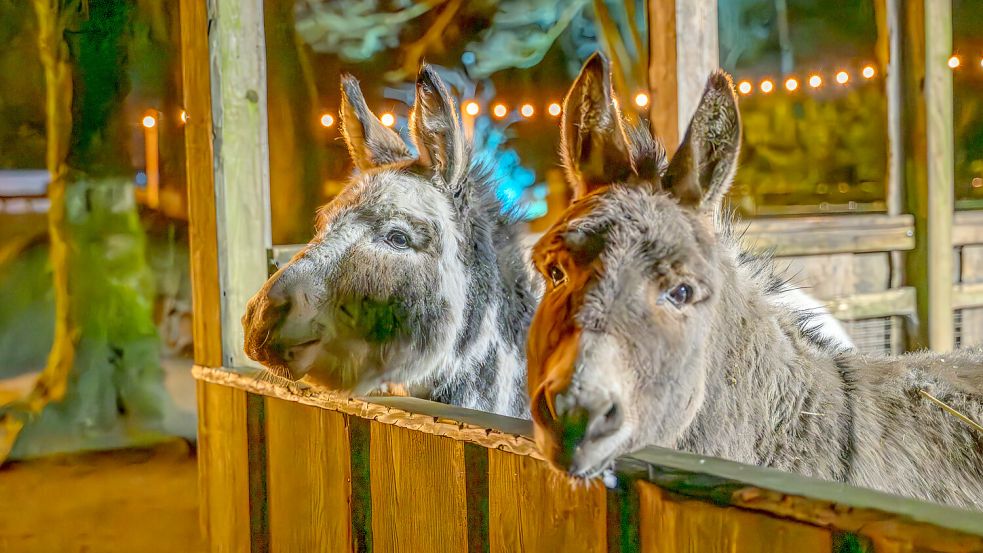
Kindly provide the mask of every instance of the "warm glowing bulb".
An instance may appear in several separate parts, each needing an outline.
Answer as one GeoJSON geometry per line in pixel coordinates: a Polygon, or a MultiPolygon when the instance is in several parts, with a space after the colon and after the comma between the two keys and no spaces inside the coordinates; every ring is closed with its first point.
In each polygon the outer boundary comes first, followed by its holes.
{"type": "Polygon", "coordinates": [[[981,58],[980,62],[980,66],[983,67],[983,58],[981,58]]]}
{"type": "Polygon", "coordinates": [[[766,79],[760,83],[760,88],[761,92],[767,94],[773,91],[774,87],[773,81],[766,79]]]}
{"type": "Polygon", "coordinates": [[[504,104],[496,104],[493,109],[493,115],[498,118],[502,118],[506,116],[508,111],[504,104]]]}
{"type": "Polygon", "coordinates": [[[751,93],[752,89],[752,84],[748,81],[743,81],[739,83],[738,88],[739,92],[746,95],[751,93]]]}
{"type": "Polygon", "coordinates": [[[867,65],[869,66],[865,66],[862,70],[862,74],[864,78],[869,79],[873,78],[875,74],[875,70],[873,66],[867,65]]]}
{"type": "Polygon", "coordinates": [[[188,115],[186,111],[185,110],[181,110],[179,116],[182,123],[187,123],[188,119],[188,115]]]}
{"type": "Polygon", "coordinates": [[[146,115],[142,120],[142,124],[145,128],[149,129],[155,127],[156,123],[156,118],[150,115],[146,115]]]}
{"type": "Polygon", "coordinates": [[[548,112],[550,115],[555,117],[561,115],[562,109],[559,103],[553,102],[548,107],[548,112]]]}
{"type": "Polygon", "coordinates": [[[387,127],[392,127],[395,123],[395,116],[390,113],[383,113],[380,119],[383,125],[387,127]]]}
{"type": "Polygon", "coordinates": [[[799,87],[798,81],[794,78],[788,78],[785,82],[785,87],[789,92],[794,91],[799,87]]]}
{"type": "Polygon", "coordinates": [[[520,112],[522,116],[527,118],[532,117],[534,113],[534,107],[530,104],[525,104],[521,106],[520,112]]]}
{"type": "Polygon", "coordinates": [[[955,69],[959,67],[961,63],[961,61],[959,57],[955,55],[954,55],[949,58],[947,63],[950,68],[955,69]]]}
{"type": "Polygon", "coordinates": [[[809,79],[809,85],[813,88],[817,88],[821,86],[823,81],[819,75],[812,75],[809,79]]]}
{"type": "Polygon", "coordinates": [[[320,122],[323,127],[331,127],[334,123],[334,118],[331,114],[325,113],[320,117],[320,122]]]}
{"type": "Polygon", "coordinates": [[[840,84],[846,84],[849,80],[849,74],[845,71],[839,71],[835,77],[836,81],[840,84]]]}
{"type": "Polygon", "coordinates": [[[650,98],[645,92],[641,92],[636,95],[634,99],[635,103],[638,107],[645,107],[649,104],[650,98]]]}
{"type": "Polygon", "coordinates": [[[466,114],[470,116],[475,116],[479,114],[480,108],[477,102],[469,101],[464,106],[464,110],[466,114]]]}

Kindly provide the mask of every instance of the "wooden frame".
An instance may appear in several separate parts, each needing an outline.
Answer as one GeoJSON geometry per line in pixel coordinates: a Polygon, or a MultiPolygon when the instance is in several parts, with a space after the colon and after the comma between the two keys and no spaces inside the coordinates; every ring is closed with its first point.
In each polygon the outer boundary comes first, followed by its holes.
{"type": "MultiPolygon", "coordinates": [[[[294,252],[270,245],[262,0],[185,0],[181,0],[185,103],[189,115],[187,143],[199,414],[199,459],[203,533],[215,551],[320,550],[507,551],[553,548],[569,551],[647,551],[748,550],[840,551],[870,546],[875,551],[983,551],[983,515],[715,459],[652,448],[618,460],[619,485],[608,491],[597,483],[574,483],[547,467],[530,439],[530,423],[410,398],[353,399],[306,390],[301,384],[278,388],[258,377],[242,353],[240,318],[247,297],[263,283],[270,262],[294,252]]],[[[752,222],[747,238],[782,255],[907,251],[918,246],[917,223],[912,216],[895,214],[883,217],[824,218],[821,233],[809,219],[752,222]],[[809,237],[792,249],[775,238],[790,231],[809,237]]],[[[662,59],[715,66],[715,1],[681,2],[651,0],[651,21],[672,20],[672,31],[662,59]],[[701,41],[679,40],[696,33],[701,41]]],[[[914,313],[915,287],[859,295],[835,305],[832,311],[847,319],[914,313]]],[[[686,119],[692,82],[672,82],[674,125],[686,119]]],[[[965,286],[956,292],[957,306],[981,296],[977,288],[965,286]]],[[[958,237],[977,235],[967,227],[958,237]]]]}

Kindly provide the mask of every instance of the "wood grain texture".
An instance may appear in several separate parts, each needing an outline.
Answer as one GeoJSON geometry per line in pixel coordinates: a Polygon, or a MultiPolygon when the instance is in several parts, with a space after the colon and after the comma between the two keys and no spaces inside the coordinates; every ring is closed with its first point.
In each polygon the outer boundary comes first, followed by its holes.
{"type": "Polygon", "coordinates": [[[649,16],[649,29],[658,29],[658,32],[649,32],[649,74],[650,104],[649,115],[653,134],[661,139],[670,155],[676,150],[682,136],[679,131],[676,41],[676,0],[650,0],[648,4],[649,16]]]}
{"type": "Polygon", "coordinates": [[[753,251],[771,251],[777,256],[813,255],[822,254],[872,252],[884,252],[911,249],[915,247],[913,219],[911,215],[888,216],[884,215],[831,215],[773,219],[759,219],[746,223],[747,230],[743,234],[743,244],[753,251]]]}
{"type": "Polygon", "coordinates": [[[274,398],[266,398],[266,416],[269,472],[268,484],[271,551],[351,551],[351,487],[350,452],[346,419],[343,414],[274,398]]]}
{"type": "Polygon", "coordinates": [[[271,244],[269,197],[269,165],[267,123],[265,37],[262,0],[208,0],[209,16],[209,48],[212,82],[212,122],[215,140],[214,172],[219,279],[222,295],[221,310],[223,365],[231,367],[259,366],[243,352],[244,336],[241,321],[248,300],[267,279],[267,249],[271,244]]]}
{"type": "Polygon", "coordinates": [[[732,553],[745,553],[783,551],[795,551],[799,553],[829,553],[832,547],[832,536],[829,530],[808,525],[769,517],[729,507],[722,507],[698,501],[670,499],[665,491],[649,483],[637,482],[640,505],[639,521],[642,552],[649,553],[732,553]]]}
{"type": "Polygon", "coordinates": [[[217,367],[222,365],[219,271],[218,267],[211,113],[211,89],[208,44],[208,19],[205,2],[198,0],[180,0],[181,47],[184,107],[189,117],[184,128],[189,210],[189,240],[191,252],[191,278],[193,305],[194,361],[199,365],[217,367]]]}
{"type": "Polygon", "coordinates": [[[247,552],[251,551],[250,534],[249,463],[248,454],[246,392],[225,386],[199,381],[197,385],[199,425],[198,435],[199,489],[201,504],[201,528],[211,552],[247,552]]]}
{"type": "Polygon", "coordinates": [[[607,550],[606,517],[606,498],[604,486],[598,480],[589,484],[571,479],[552,469],[543,461],[495,450],[489,450],[489,539],[491,552],[507,552],[524,551],[603,552],[607,550]]]}
{"type": "MultiPolygon", "coordinates": [[[[701,98],[709,75],[719,67],[717,0],[676,0],[675,5],[675,32],[676,46],[678,137],[683,137],[701,98]]],[[[650,34],[658,34],[658,27],[649,27],[657,30],[650,34]]]]}
{"type": "Polygon", "coordinates": [[[468,542],[464,443],[458,441],[372,421],[370,430],[371,440],[370,446],[372,543],[374,552],[467,552],[468,542]]]}

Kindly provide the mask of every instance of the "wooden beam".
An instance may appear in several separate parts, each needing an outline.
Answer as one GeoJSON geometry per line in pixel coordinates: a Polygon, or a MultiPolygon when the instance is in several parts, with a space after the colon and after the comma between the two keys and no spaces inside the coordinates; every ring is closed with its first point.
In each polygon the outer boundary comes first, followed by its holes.
{"type": "Polygon", "coordinates": [[[979,210],[973,210],[971,211],[959,211],[955,213],[953,233],[953,246],[959,246],[983,244],[983,211],[979,210]]]}
{"type": "Polygon", "coordinates": [[[188,118],[185,128],[185,142],[189,211],[189,229],[191,282],[193,303],[193,333],[195,362],[200,365],[216,367],[223,366],[220,288],[218,274],[215,192],[213,174],[211,91],[208,45],[208,17],[205,3],[198,0],[180,0],[182,70],[184,105],[188,118]]]}
{"type": "Polygon", "coordinates": [[[676,16],[675,26],[676,48],[678,136],[683,137],[700,100],[708,78],[719,66],[717,0],[677,0],[675,8],[676,16]]]}
{"type": "Polygon", "coordinates": [[[250,486],[247,420],[247,395],[245,391],[216,384],[198,381],[197,386],[199,429],[198,435],[199,493],[201,501],[201,529],[210,551],[223,552],[251,552],[250,486]]]}
{"type": "Polygon", "coordinates": [[[916,297],[915,288],[905,287],[898,289],[892,289],[879,292],[860,294],[834,300],[828,303],[828,308],[832,315],[841,320],[853,320],[875,318],[891,316],[914,316],[916,307],[916,297]]]}
{"type": "Polygon", "coordinates": [[[955,286],[953,290],[953,308],[957,309],[976,308],[983,307],[983,283],[963,283],[955,286]]]}
{"type": "Polygon", "coordinates": [[[916,247],[908,257],[906,267],[907,284],[915,287],[918,295],[918,316],[909,333],[913,345],[946,352],[954,346],[952,290],[953,268],[953,185],[952,76],[947,64],[952,45],[951,0],[924,0],[924,2],[905,2],[903,68],[905,98],[906,172],[905,177],[907,208],[915,217],[916,247]]]}
{"type": "Polygon", "coordinates": [[[776,256],[816,255],[842,253],[885,252],[913,249],[915,245],[913,219],[910,215],[889,216],[879,215],[847,215],[843,216],[821,216],[774,219],[757,219],[745,224],[747,229],[743,234],[744,245],[754,251],[771,251],[776,256]]]}
{"type": "Polygon", "coordinates": [[[214,129],[214,169],[219,278],[222,293],[221,312],[223,364],[230,367],[257,366],[243,353],[243,331],[240,321],[249,298],[266,280],[266,250],[271,244],[269,197],[269,155],[267,126],[265,37],[262,0],[208,0],[209,28],[209,50],[212,74],[212,122],[214,129]]]}
{"type": "Polygon", "coordinates": [[[652,133],[663,141],[670,155],[674,152],[681,138],[678,129],[678,99],[676,48],[676,0],[648,0],[649,18],[649,84],[651,101],[649,110],[652,133]]]}

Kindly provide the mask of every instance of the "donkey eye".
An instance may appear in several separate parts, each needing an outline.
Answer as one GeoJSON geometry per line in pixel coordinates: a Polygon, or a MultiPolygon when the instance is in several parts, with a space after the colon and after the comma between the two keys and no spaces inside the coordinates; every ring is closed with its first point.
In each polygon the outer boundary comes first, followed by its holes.
{"type": "Polygon", "coordinates": [[[564,283],[566,279],[566,275],[562,268],[558,265],[554,264],[548,268],[548,274],[554,286],[558,286],[564,283]]]}
{"type": "Polygon", "coordinates": [[[398,230],[392,230],[386,235],[385,239],[386,243],[395,249],[405,249],[409,247],[410,240],[406,233],[398,230]]]}
{"type": "Polygon", "coordinates": [[[680,284],[669,291],[666,296],[676,307],[689,303],[693,297],[693,289],[688,284],[680,284]]]}

